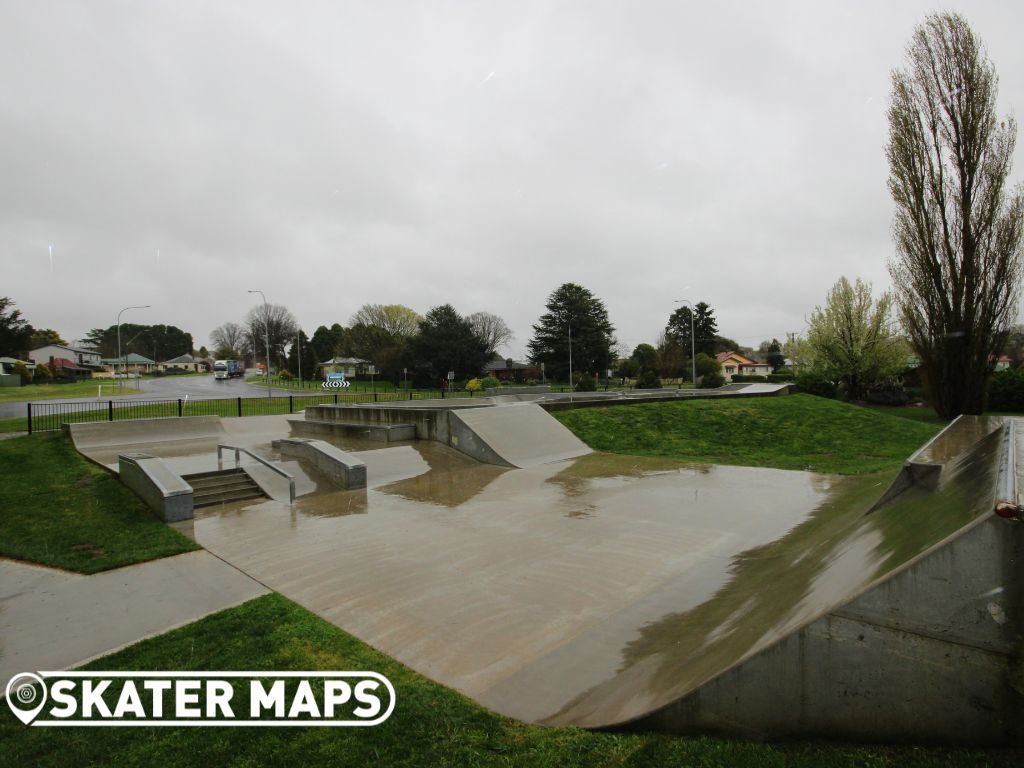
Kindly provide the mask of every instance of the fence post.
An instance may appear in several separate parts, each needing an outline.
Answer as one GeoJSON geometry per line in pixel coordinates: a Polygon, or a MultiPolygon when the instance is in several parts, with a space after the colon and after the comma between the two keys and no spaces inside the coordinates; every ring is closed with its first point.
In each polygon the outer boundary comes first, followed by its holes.
{"type": "Polygon", "coordinates": [[[33,429],[32,418],[32,405],[30,401],[27,405],[27,421],[28,433],[32,434],[33,429]]]}
{"type": "Polygon", "coordinates": [[[338,394],[336,391],[334,394],[333,392],[334,400],[334,404],[338,404],[338,394]]]}
{"type": "Polygon", "coordinates": [[[375,403],[378,401],[377,393],[375,390],[373,393],[373,399],[375,403]]]}
{"type": "Polygon", "coordinates": [[[240,417],[242,416],[242,398],[239,396],[237,399],[237,416],[240,417]]]}
{"type": "Polygon", "coordinates": [[[113,411],[113,404],[112,400],[108,400],[108,420],[112,422],[114,420],[113,411]]]}
{"type": "Polygon", "coordinates": [[[178,417],[181,418],[183,414],[182,399],[180,398],[179,397],[177,401],[178,405],[178,417]]]}
{"type": "Polygon", "coordinates": [[[289,413],[290,415],[293,411],[293,397],[290,393],[288,397],[289,403],[289,413]]]}

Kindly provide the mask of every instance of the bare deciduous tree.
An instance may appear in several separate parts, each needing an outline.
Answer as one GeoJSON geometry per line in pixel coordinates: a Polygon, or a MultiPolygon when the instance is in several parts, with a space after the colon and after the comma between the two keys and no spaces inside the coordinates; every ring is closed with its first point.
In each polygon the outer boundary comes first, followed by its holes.
{"type": "Polygon", "coordinates": [[[501,317],[490,313],[481,311],[471,314],[467,318],[476,336],[484,342],[489,357],[493,355],[496,351],[514,338],[514,334],[501,317]]]}
{"type": "Polygon", "coordinates": [[[997,75],[983,47],[963,18],[950,12],[932,15],[916,29],[907,53],[907,68],[893,72],[893,93],[888,115],[890,129],[887,155],[890,167],[889,186],[897,207],[893,230],[897,254],[889,264],[903,323],[921,360],[936,411],[947,419],[961,413],[979,413],[983,410],[990,357],[998,351],[1004,330],[1012,322],[1021,274],[1022,197],[1019,190],[1005,189],[1016,139],[1016,125],[1012,117],[1001,121],[996,117],[997,75]]]}
{"type": "Polygon", "coordinates": [[[244,346],[245,334],[245,330],[240,324],[233,322],[227,322],[213,330],[210,334],[210,339],[214,348],[217,349],[230,350],[237,353],[244,346]]]}
{"type": "Polygon", "coordinates": [[[294,316],[285,306],[273,304],[265,304],[261,302],[250,309],[247,314],[245,335],[247,344],[257,357],[263,356],[265,345],[265,335],[269,335],[270,357],[271,366],[284,359],[284,348],[295,339],[299,326],[294,316]]]}

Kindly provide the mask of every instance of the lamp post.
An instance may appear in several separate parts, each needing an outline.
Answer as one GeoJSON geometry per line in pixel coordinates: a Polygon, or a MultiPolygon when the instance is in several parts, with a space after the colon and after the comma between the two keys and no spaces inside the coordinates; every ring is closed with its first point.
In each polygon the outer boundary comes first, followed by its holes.
{"type": "Polygon", "coordinates": [[[269,345],[269,308],[265,296],[261,290],[257,289],[255,290],[248,290],[248,293],[259,293],[263,300],[265,312],[264,314],[265,336],[266,358],[266,368],[265,373],[267,386],[268,398],[272,398],[272,394],[269,367],[270,360],[269,356],[270,352],[269,345]]]}
{"type": "Polygon", "coordinates": [[[301,334],[301,330],[297,333],[296,340],[297,359],[298,369],[298,373],[300,384],[301,389],[303,385],[301,369],[301,342],[300,338],[301,334]]]}
{"type": "Polygon", "coordinates": [[[123,308],[118,312],[116,321],[117,329],[118,360],[121,364],[122,372],[122,378],[125,372],[125,366],[123,358],[121,356],[121,339],[120,334],[121,314],[125,311],[132,309],[150,308],[150,305],[140,305],[138,306],[131,306],[123,308]]]}
{"type": "Polygon", "coordinates": [[[694,307],[691,301],[687,299],[677,300],[677,303],[688,304],[691,311],[690,325],[691,325],[691,356],[692,382],[695,389],[696,387],[695,360],[695,337],[694,326],[695,312],[694,307]]]}
{"type": "Polygon", "coordinates": [[[569,352],[569,373],[570,395],[570,401],[572,401],[572,394],[574,390],[573,386],[572,367],[572,347],[571,324],[571,319],[567,321],[569,352]]]}

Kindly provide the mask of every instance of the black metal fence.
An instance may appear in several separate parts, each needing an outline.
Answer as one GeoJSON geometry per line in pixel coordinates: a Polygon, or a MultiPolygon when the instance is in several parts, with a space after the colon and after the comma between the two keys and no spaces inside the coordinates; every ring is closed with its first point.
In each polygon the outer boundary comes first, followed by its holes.
{"type": "Polygon", "coordinates": [[[36,402],[27,404],[27,429],[29,433],[58,430],[66,423],[131,420],[157,418],[178,418],[188,416],[209,416],[234,417],[288,414],[298,412],[310,406],[329,404],[350,404],[472,397],[475,393],[463,391],[419,391],[355,392],[329,392],[307,395],[286,395],[271,397],[246,397],[197,399],[187,398],[156,400],[130,399],[114,399],[79,402],[36,402]]]}

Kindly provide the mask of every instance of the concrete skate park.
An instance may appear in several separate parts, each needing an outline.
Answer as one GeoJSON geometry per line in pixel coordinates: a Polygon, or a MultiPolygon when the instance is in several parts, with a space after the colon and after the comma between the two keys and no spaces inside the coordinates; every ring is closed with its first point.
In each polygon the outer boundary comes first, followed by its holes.
{"type": "MultiPolygon", "coordinates": [[[[208,417],[67,425],[78,451],[115,472],[159,514],[223,561],[439,683],[452,687],[495,711],[529,722],[597,728],[621,726],[771,738],[820,736],[881,741],[1024,744],[1024,532],[1009,516],[1017,509],[1024,424],[1008,417],[961,417],[888,475],[849,476],[672,461],[593,452],[549,414],[552,410],[580,407],[628,407],[643,396],[611,398],[527,393],[490,398],[307,408],[303,415],[223,419],[208,417]]],[[[785,396],[777,387],[736,387],[722,396],[785,396]]]]}

